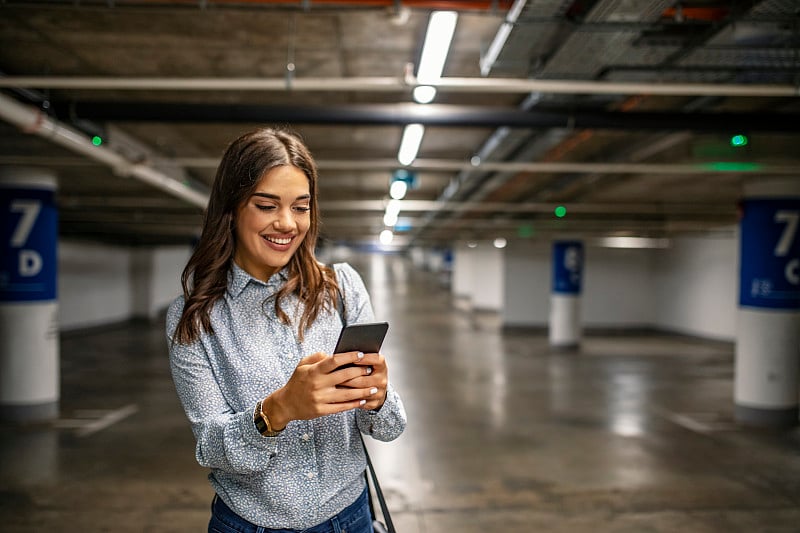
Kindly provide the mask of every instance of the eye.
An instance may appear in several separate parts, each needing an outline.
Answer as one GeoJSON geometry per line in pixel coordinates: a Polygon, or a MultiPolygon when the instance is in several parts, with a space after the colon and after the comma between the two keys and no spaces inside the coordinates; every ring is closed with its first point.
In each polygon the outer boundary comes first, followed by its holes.
{"type": "Polygon", "coordinates": [[[294,207],[295,211],[302,213],[308,213],[310,210],[310,206],[306,205],[300,205],[294,207]]]}
{"type": "Polygon", "coordinates": [[[262,211],[271,211],[275,209],[275,205],[273,205],[254,204],[256,208],[262,211]]]}

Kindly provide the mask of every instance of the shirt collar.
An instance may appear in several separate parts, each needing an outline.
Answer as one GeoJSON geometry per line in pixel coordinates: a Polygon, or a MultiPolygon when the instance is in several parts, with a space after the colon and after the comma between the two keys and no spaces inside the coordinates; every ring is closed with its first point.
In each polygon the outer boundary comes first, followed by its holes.
{"type": "Polygon", "coordinates": [[[276,288],[288,279],[288,266],[282,269],[271,277],[267,282],[257,279],[253,277],[232,260],[230,270],[228,274],[228,291],[232,297],[237,298],[250,282],[269,288],[276,288]]]}

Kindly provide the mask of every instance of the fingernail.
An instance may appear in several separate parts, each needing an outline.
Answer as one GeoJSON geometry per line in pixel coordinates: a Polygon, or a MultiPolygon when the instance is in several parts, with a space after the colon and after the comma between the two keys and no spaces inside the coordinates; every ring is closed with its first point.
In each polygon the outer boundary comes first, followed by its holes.
{"type": "Polygon", "coordinates": [[[364,399],[363,398],[360,402],[360,406],[361,404],[362,406],[366,404],[367,401],[364,399]]]}
{"type": "Polygon", "coordinates": [[[368,366],[366,371],[366,375],[371,375],[373,371],[373,368],[370,366],[368,366]]]}
{"type": "Polygon", "coordinates": [[[357,355],[358,359],[363,359],[364,355],[364,353],[359,351],[357,355]]]}
{"type": "Polygon", "coordinates": [[[378,392],[378,388],[374,387],[370,389],[370,394],[376,394],[378,392]]]}

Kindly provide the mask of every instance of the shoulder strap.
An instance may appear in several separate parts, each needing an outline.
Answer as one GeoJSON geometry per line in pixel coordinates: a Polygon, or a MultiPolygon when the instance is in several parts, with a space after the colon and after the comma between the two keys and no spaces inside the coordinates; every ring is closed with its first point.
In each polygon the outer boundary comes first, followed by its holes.
{"type": "MultiPolygon", "coordinates": [[[[360,437],[363,445],[369,472],[373,487],[378,499],[381,509],[381,513],[388,529],[388,533],[396,533],[387,505],[368,452],[361,433],[359,432],[360,437]]],[[[375,517],[375,515],[371,499],[369,503],[372,516],[375,517]]],[[[369,478],[367,481],[369,487],[369,478]]]]}
{"type": "MultiPolygon", "coordinates": [[[[369,490],[371,478],[373,489],[378,499],[381,509],[381,513],[388,529],[388,533],[396,533],[382,490],[379,483],[366,446],[362,434],[358,431],[359,438],[360,438],[365,455],[367,464],[368,476],[366,471],[365,476],[368,488],[369,490]]],[[[343,295],[341,287],[337,291],[337,309],[344,327],[347,325],[343,295]]],[[[373,518],[376,516],[371,495],[368,500],[370,512],[373,518]]]]}

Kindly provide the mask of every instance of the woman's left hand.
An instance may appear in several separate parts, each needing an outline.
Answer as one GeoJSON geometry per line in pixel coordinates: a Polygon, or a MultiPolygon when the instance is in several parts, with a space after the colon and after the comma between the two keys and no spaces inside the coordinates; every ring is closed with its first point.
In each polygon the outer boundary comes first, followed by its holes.
{"type": "Polygon", "coordinates": [[[364,358],[354,364],[364,369],[364,375],[340,383],[340,386],[359,388],[376,388],[377,392],[370,397],[365,405],[361,406],[361,409],[368,410],[375,410],[380,409],[384,403],[387,395],[388,379],[388,370],[384,356],[378,353],[365,353],[364,358]]]}

